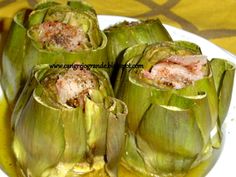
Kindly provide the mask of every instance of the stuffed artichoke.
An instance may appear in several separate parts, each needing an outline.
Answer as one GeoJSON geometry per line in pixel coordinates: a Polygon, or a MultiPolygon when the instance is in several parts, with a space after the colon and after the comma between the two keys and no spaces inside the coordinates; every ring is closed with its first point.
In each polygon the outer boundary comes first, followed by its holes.
{"type": "Polygon", "coordinates": [[[34,67],[34,70],[16,104],[12,117],[12,127],[14,131],[13,149],[19,166],[25,176],[36,177],[45,176],[52,177],[89,176],[100,176],[117,177],[117,169],[122,149],[124,142],[125,120],[127,113],[127,108],[124,103],[112,97],[113,93],[107,74],[103,71],[80,69],[51,69],[47,64],[34,67]]]}
{"type": "Polygon", "coordinates": [[[3,51],[2,70],[2,74],[1,81],[4,92],[9,103],[13,105],[18,97],[26,81],[30,74],[32,67],[38,64],[69,64],[78,61],[81,63],[97,64],[106,63],[107,61],[106,47],[107,39],[104,33],[100,31],[95,10],[80,1],[70,1],[66,4],[61,4],[51,1],[39,4],[33,9],[27,9],[19,11],[15,16],[11,26],[5,47],[3,51]]]}
{"type": "Polygon", "coordinates": [[[231,96],[235,69],[231,63],[221,59],[215,59],[208,61],[206,56],[202,55],[199,47],[193,43],[181,41],[175,42],[164,42],[148,45],[138,45],[130,48],[125,52],[122,64],[143,64],[143,69],[121,69],[118,73],[115,85],[115,92],[116,96],[127,104],[129,111],[127,118],[127,131],[125,149],[122,159],[122,164],[127,168],[136,171],[145,176],[184,176],[191,169],[210,157],[214,148],[219,147],[220,143],[220,127],[228,110],[231,96]]]}

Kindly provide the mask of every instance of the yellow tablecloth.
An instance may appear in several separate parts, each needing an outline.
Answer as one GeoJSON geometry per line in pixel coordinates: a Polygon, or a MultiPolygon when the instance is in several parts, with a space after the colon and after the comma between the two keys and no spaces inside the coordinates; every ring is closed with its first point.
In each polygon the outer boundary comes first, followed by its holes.
{"type": "MultiPolygon", "coordinates": [[[[188,0],[85,0],[94,7],[98,14],[117,15],[138,18],[146,18],[159,17],[163,23],[178,27],[199,35],[205,38],[233,53],[236,54],[236,0],[194,0],[196,1],[188,0]]],[[[34,6],[39,0],[0,0],[0,32],[6,30],[15,12],[26,7],[34,6]]],[[[1,144],[0,149],[4,149],[4,154],[1,154],[0,161],[9,162],[14,158],[8,155],[11,154],[10,149],[10,138],[4,136],[0,136],[1,144]],[[9,149],[4,148],[9,146],[9,149]]],[[[7,119],[0,119],[0,124],[4,125],[0,131],[0,135],[2,132],[10,129],[7,119]]],[[[0,110],[7,110],[7,105],[5,101],[0,100],[0,110]]],[[[4,169],[9,172],[14,165],[10,163],[5,166],[0,166],[0,168],[4,169]]],[[[4,111],[0,112],[0,118],[11,117],[4,111]]],[[[12,171],[9,175],[14,176],[16,171],[12,171]]],[[[59,1],[67,1],[65,0],[56,0],[59,1]]],[[[197,169],[196,174],[197,176],[197,169]]]]}
{"type": "MultiPolygon", "coordinates": [[[[194,1],[190,0],[85,0],[95,8],[98,14],[118,15],[139,18],[144,18],[159,17],[163,23],[164,23],[181,28],[199,35],[207,39],[233,53],[236,54],[236,0],[198,0],[194,1]]],[[[25,7],[32,6],[40,1],[38,0],[0,0],[0,18],[10,18],[19,9],[25,7]]],[[[3,28],[4,24],[0,24],[0,28],[3,28]]],[[[66,1],[64,0],[56,0],[59,1],[66,1]]]]}

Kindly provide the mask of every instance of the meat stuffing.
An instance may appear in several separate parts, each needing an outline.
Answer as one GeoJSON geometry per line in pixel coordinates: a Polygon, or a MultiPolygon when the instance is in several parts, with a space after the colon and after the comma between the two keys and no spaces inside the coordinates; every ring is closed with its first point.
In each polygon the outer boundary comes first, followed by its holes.
{"type": "Polygon", "coordinates": [[[71,25],[60,22],[45,22],[41,24],[36,28],[36,31],[38,31],[39,39],[40,43],[41,43],[43,48],[46,48],[51,45],[56,47],[65,49],[68,51],[73,51],[81,49],[82,49],[86,46],[84,44],[88,43],[88,39],[86,35],[82,29],[71,25]]]}
{"type": "Polygon", "coordinates": [[[95,76],[89,71],[85,69],[80,69],[76,70],[70,69],[64,75],[60,75],[56,83],[56,87],[59,99],[59,102],[63,104],[67,104],[68,106],[75,107],[82,106],[84,105],[85,97],[89,94],[89,90],[95,88],[97,85],[97,81],[95,76]]]}
{"type": "Polygon", "coordinates": [[[195,80],[196,81],[202,79],[206,74],[204,70],[203,71],[203,67],[207,62],[207,57],[202,55],[194,55],[190,56],[172,56],[159,62],[155,65],[152,67],[151,71],[145,71],[147,70],[142,71],[142,75],[146,78],[153,81],[154,85],[155,85],[162,88],[165,87],[170,87],[176,89],[180,89],[185,87],[188,85],[193,84],[195,80]]]}

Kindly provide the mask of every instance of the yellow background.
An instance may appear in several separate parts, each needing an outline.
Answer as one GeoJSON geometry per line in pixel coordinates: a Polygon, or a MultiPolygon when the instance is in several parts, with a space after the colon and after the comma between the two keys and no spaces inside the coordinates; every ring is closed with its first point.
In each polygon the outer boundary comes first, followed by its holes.
{"type": "MultiPolygon", "coordinates": [[[[235,54],[236,54],[236,4],[236,0],[159,0],[85,0],[94,7],[98,14],[119,15],[137,18],[146,18],[159,17],[163,23],[178,27],[197,34],[208,39],[218,45],[235,54]]],[[[6,137],[4,133],[10,130],[9,123],[10,114],[7,109],[7,104],[5,100],[0,100],[0,124],[0,139],[1,141],[0,152],[3,152],[0,157],[0,163],[4,162],[5,166],[0,166],[3,169],[8,172],[9,176],[16,176],[16,172],[13,170],[15,166],[12,162],[13,157],[11,151],[11,133],[6,137]]],[[[41,0],[0,0],[0,31],[4,31],[9,24],[10,20],[17,10],[27,7],[33,6],[41,0]]],[[[195,171],[204,172],[204,168],[208,167],[208,164],[198,169],[194,169],[195,171]]],[[[65,0],[56,0],[59,1],[67,1],[65,0]]],[[[189,176],[193,177],[195,176],[191,175],[189,176]]]]}
{"type": "MultiPolygon", "coordinates": [[[[98,14],[117,15],[139,18],[146,18],[159,17],[163,23],[164,23],[181,28],[199,35],[226,49],[235,54],[236,54],[236,0],[194,0],[196,1],[188,0],[85,0],[94,7],[98,14]]],[[[11,18],[16,11],[21,8],[32,6],[38,2],[39,0],[0,0],[0,17],[5,18],[11,18]]],[[[5,24],[1,24],[2,29],[5,24]]],[[[64,0],[56,0],[59,1],[66,1],[64,0]]],[[[46,0],[41,0],[42,1],[48,1],[46,0]]]]}

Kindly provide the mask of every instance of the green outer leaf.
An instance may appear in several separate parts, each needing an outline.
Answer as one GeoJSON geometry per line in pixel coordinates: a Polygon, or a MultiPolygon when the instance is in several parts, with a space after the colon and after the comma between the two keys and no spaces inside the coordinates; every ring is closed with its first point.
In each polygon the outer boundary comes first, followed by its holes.
{"type": "Polygon", "coordinates": [[[64,136],[66,144],[65,149],[63,155],[63,162],[74,163],[80,162],[85,160],[86,156],[87,146],[86,140],[87,136],[86,135],[85,122],[83,110],[80,108],[76,108],[78,109],[68,110],[62,110],[61,113],[60,118],[62,119],[63,123],[64,132],[64,136]]]}
{"type": "Polygon", "coordinates": [[[110,112],[108,120],[107,134],[106,151],[107,156],[106,157],[107,161],[106,170],[108,174],[112,177],[114,177],[118,176],[118,168],[117,164],[119,163],[124,145],[125,137],[124,135],[125,131],[125,122],[128,111],[127,107],[124,103],[119,100],[114,98],[108,97],[107,101],[105,102],[112,104],[107,106],[109,107],[107,108],[110,112]]]}
{"type": "MultiPolygon", "coordinates": [[[[108,48],[107,46],[109,62],[114,63],[115,63],[120,54],[127,48],[137,44],[145,43],[149,43],[148,44],[160,41],[167,41],[172,40],[170,36],[167,31],[162,24],[159,19],[154,19],[156,20],[150,20],[138,22],[140,23],[136,25],[127,25],[128,22],[124,22],[104,30],[108,38],[108,48]]],[[[122,63],[120,62],[118,58],[118,63],[122,63]]]]}
{"type": "Polygon", "coordinates": [[[45,73],[48,67],[48,65],[39,65],[34,67],[33,67],[30,78],[27,81],[23,90],[18,99],[13,111],[11,118],[11,125],[13,129],[16,125],[19,119],[20,119],[21,113],[25,105],[26,105],[30,98],[34,90],[37,86],[44,73],[45,73]]]}
{"type": "Polygon", "coordinates": [[[64,151],[65,147],[64,133],[63,124],[60,116],[61,112],[54,109],[50,109],[36,100],[33,95],[25,106],[20,118],[15,127],[15,134],[14,138],[13,149],[20,164],[25,173],[27,174],[28,170],[36,176],[40,176],[43,172],[43,171],[52,166],[55,166],[59,161],[64,151]]]}
{"type": "MultiPolygon", "coordinates": [[[[138,125],[143,114],[150,104],[149,98],[151,93],[149,87],[144,89],[143,86],[141,86],[132,82],[131,78],[129,77],[128,76],[131,70],[126,68],[124,69],[120,69],[120,70],[117,77],[115,85],[115,94],[117,98],[121,98],[127,105],[129,109],[129,119],[127,119],[127,125],[131,130],[135,131],[138,126],[138,125]],[[142,98],[141,100],[139,99],[142,98]]],[[[146,46],[145,44],[141,44],[128,49],[127,48],[127,52],[124,55],[125,58],[122,60],[122,64],[126,64],[127,62],[133,64],[137,63],[137,59],[138,61],[140,59],[140,55],[146,46]],[[134,57],[135,59],[131,61],[128,61],[129,57],[134,57]]]]}
{"type": "MultiPolygon", "coordinates": [[[[172,105],[168,106],[151,105],[144,115],[138,131],[138,136],[137,143],[142,155],[145,160],[147,167],[149,165],[158,171],[172,172],[187,171],[191,166],[191,162],[184,165],[185,158],[194,160],[196,156],[200,154],[204,146],[204,143],[202,133],[204,137],[208,136],[207,141],[208,143],[210,134],[211,127],[209,127],[209,123],[211,120],[207,104],[198,105],[197,109],[194,108],[195,104],[190,104],[190,107],[187,109],[182,109],[177,105],[177,109],[173,109],[173,102],[172,105]],[[201,132],[199,128],[199,124],[204,127],[208,126],[207,132],[201,132]],[[195,110],[202,112],[205,111],[206,115],[195,114],[195,110]],[[199,122],[200,116],[204,117],[204,121],[199,122]],[[147,145],[142,146],[146,141],[147,145]],[[149,148],[145,149],[148,144],[149,148]],[[161,152],[161,156],[157,155],[161,152]],[[150,147],[151,152],[148,151],[150,147]],[[141,138],[141,144],[139,138],[141,138]],[[166,152],[169,155],[165,155],[166,152]]],[[[173,101],[174,102],[179,101],[180,97],[178,99],[173,101]]],[[[182,104],[186,104],[183,103],[184,99],[182,99],[182,104]]],[[[188,99],[186,103],[189,103],[188,99]]],[[[172,100],[170,98],[170,103],[172,100]]]]}
{"type": "Polygon", "coordinates": [[[145,174],[146,173],[145,170],[145,164],[143,159],[139,152],[139,149],[137,148],[136,139],[136,135],[131,131],[127,130],[126,132],[125,145],[125,150],[123,153],[122,159],[121,160],[121,164],[127,168],[128,169],[135,170],[145,174]]]}
{"type": "Polygon", "coordinates": [[[38,10],[51,7],[57,5],[59,5],[59,3],[51,1],[47,2],[43,2],[36,4],[37,5],[33,8],[36,10],[38,10]]]}
{"type": "Polygon", "coordinates": [[[235,70],[235,65],[225,60],[221,59],[212,59],[210,62],[210,63],[212,70],[214,81],[216,88],[219,101],[219,126],[221,127],[224,121],[228,111],[231,99],[233,86],[235,70]]]}
{"type": "Polygon", "coordinates": [[[135,131],[137,128],[141,120],[144,113],[149,106],[150,104],[150,91],[148,88],[144,89],[144,88],[134,84],[128,81],[128,79],[126,80],[124,80],[120,86],[120,88],[118,92],[117,97],[118,98],[125,102],[127,104],[129,111],[127,122],[127,125],[130,130],[135,131]]]}
{"type": "Polygon", "coordinates": [[[96,13],[95,9],[92,9],[94,8],[85,2],[83,1],[68,1],[68,5],[73,8],[76,9],[77,9],[84,12],[90,13],[91,15],[95,15],[96,17],[96,13]]]}
{"type": "Polygon", "coordinates": [[[9,104],[10,102],[12,107],[14,105],[11,104],[16,102],[16,98],[19,94],[19,90],[23,87],[22,83],[23,73],[18,71],[22,71],[22,68],[21,61],[24,55],[24,47],[25,43],[26,29],[20,24],[23,24],[25,19],[28,12],[28,10],[23,10],[19,12],[18,12],[15,17],[11,25],[10,30],[8,34],[8,39],[6,43],[3,51],[2,68],[1,70],[2,72],[1,82],[3,90],[9,104]]]}
{"type": "MultiPolygon", "coordinates": [[[[144,50],[147,45],[145,44],[141,44],[128,48],[124,54],[121,64],[127,64],[128,62],[132,64],[136,62],[137,63],[136,59],[134,62],[130,62],[128,61],[132,58],[136,58],[139,59],[140,57],[140,55],[144,50]]],[[[117,95],[120,87],[122,90],[122,88],[124,88],[119,86],[123,83],[125,83],[125,81],[124,80],[128,78],[126,77],[125,77],[127,70],[126,68],[122,69],[120,68],[116,68],[118,71],[115,79],[114,91],[115,95],[117,95]]],[[[121,93],[123,93],[122,91],[121,93]]]]}
{"type": "MultiPolygon", "coordinates": [[[[99,86],[100,93],[101,93],[103,97],[111,96],[114,97],[114,93],[111,85],[108,73],[106,71],[98,69],[92,69],[93,74],[98,78],[100,87],[99,86]]],[[[94,99],[92,100],[96,102],[97,103],[98,103],[100,102],[95,100],[97,99],[94,99]]]]}
{"type": "Polygon", "coordinates": [[[29,15],[27,18],[28,18],[27,21],[27,25],[24,26],[27,28],[27,31],[31,26],[36,25],[38,25],[42,23],[43,22],[48,10],[48,8],[42,8],[44,9],[33,10],[29,15]]]}
{"type": "Polygon", "coordinates": [[[183,97],[173,95],[169,102],[169,106],[154,104],[152,104],[143,117],[142,121],[134,140],[131,130],[128,134],[126,148],[126,152],[123,157],[126,165],[131,165],[132,168],[143,173],[152,173],[156,174],[169,173],[183,173],[187,171],[195,160],[197,156],[201,155],[209,142],[210,138],[210,132],[211,128],[210,124],[211,118],[206,95],[191,97],[193,98],[183,97]],[[201,114],[205,112],[205,116],[201,114]],[[145,160],[145,168],[144,166],[144,162],[145,160]]]}
{"type": "MultiPolygon", "coordinates": [[[[144,155],[140,150],[140,155],[141,153],[143,157],[145,162],[145,168],[143,169],[137,169],[137,171],[138,171],[145,174],[149,176],[157,175],[164,176],[185,176],[182,174],[184,174],[190,169],[191,165],[194,161],[197,158],[191,157],[184,157],[180,155],[176,154],[173,154],[166,152],[154,150],[153,149],[149,147],[147,143],[137,136],[137,140],[140,146],[145,153],[144,155]]],[[[133,167],[131,168],[136,168],[134,167],[133,167]]]]}
{"type": "Polygon", "coordinates": [[[105,153],[106,138],[108,122],[107,118],[109,113],[107,112],[103,106],[103,103],[95,103],[92,101],[88,99],[86,100],[85,111],[85,119],[87,124],[86,128],[87,134],[87,143],[89,147],[91,150],[90,154],[93,155],[104,155],[105,153]]]}
{"type": "Polygon", "coordinates": [[[177,94],[189,96],[193,94],[196,94],[200,92],[204,92],[207,93],[208,97],[208,99],[211,115],[211,119],[212,119],[211,123],[212,129],[216,126],[218,115],[218,104],[217,95],[216,91],[212,74],[210,72],[210,75],[202,79],[195,82],[194,85],[191,85],[185,88],[181,89],[177,91],[177,94]]]}
{"type": "Polygon", "coordinates": [[[109,116],[109,113],[105,107],[104,99],[108,96],[113,96],[113,92],[107,74],[103,71],[100,72],[95,74],[99,80],[100,85],[99,90],[100,91],[94,90],[90,93],[90,99],[88,99],[87,98],[86,105],[86,109],[89,110],[85,112],[86,126],[86,130],[89,135],[88,134],[87,140],[88,138],[87,143],[91,150],[90,154],[101,155],[105,153],[106,137],[106,135],[108,123],[107,117],[109,116]],[[93,102],[89,100],[93,100],[93,102]]]}

